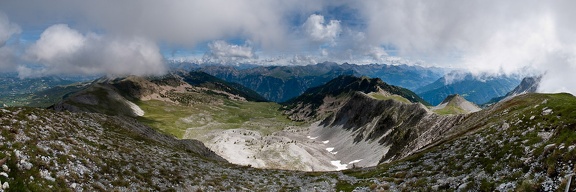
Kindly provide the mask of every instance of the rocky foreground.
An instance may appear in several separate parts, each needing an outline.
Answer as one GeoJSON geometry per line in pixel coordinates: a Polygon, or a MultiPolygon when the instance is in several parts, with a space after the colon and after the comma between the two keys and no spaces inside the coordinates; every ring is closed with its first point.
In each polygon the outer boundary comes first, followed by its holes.
{"type": "Polygon", "coordinates": [[[335,174],[324,174],[312,175],[300,172],[265,170],[233,165],[225,162],[198,142],[190,140],[180,141],[157,133],[150,128],[129,119],[90,113],[73,113],[31,108],[9,108],[0,110],[1,133],[0,158],[7,161],[3,164],[4,169],[0,174],[0,180],[5,191],[57,191],[68,189],[75,191],[137,191],[141,190],[152,191],[164,191],[168,190],[187,191],[203,190],[208,191],[247,191],[312,190],[317,189],[334,190],[337,180],[335,174]]]}
{"type": "Polygon", "coordinates": [[[266,170],[229,164],[209,150],[202,143],[192,140],[177,140],[162,134],[129,118],[90,113],[73,113],[31,108],[12,108],[0,109],[0,161],[2,168],[0,175],[2,191],[59,191],[63,190],[82,191],[196,191],[305,191],[376,191],[380,190],[407,191],[550,191],[563,190],[567,187],[574,189],[575,185],[567,186],[569,180],[576,171],[576,116],[573,112],[576,107],[576,98],[568,94],[543,95],[539,94],[526,94],[498,104],[462,119],[462,124],[446,132],[446,136],[424,147],[407,157],[374,167],[333,172],[309,172],[266,170]]]}

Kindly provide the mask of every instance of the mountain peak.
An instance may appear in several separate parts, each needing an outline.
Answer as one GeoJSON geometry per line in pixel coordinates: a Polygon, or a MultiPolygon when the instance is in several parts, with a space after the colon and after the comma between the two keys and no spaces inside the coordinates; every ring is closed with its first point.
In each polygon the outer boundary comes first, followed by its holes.
{"type": "Polygon", "coordinates": [[[328,108],[337,108],[340,104],[329,105],[327,106],[328,103],[346,99],[358,92],[369,94],[374,99],[386,100],[390,99],[406,101],[409,103],[422,103],[428,106],[428,103],[410,90],[400,87],[388,84],[378,78],[359,77],[348,75],[342,75],[321,86],[310,88],[300,96],[287,102],[286,104],[291,111],[289,113],[294,119],[303,120],[316,117],[318,116],[317,111],[320,110],[324,112],[329,111],[328,108]]]}
{"type": "Polygon", "coordinates": [[[453,94],[448,96],[440,103],[443,104],[453,102],[459,102],[463,100],[465,100],[465,98],[464,98],[458,94],[453,94]]]}
{"type": "Polygon", "coordinates": [[[520,84],[513,90],[506,95],[506,97],[511,97],[522,94],[529,93],[535,93],[537,90],[539,86],[542,76],[538,76],[534,77],[527,77],[523,78],[520,84]]]}
{"type": "Polygon", "coordinates": [[[438,105],[432,108],[433,111],[440,114],[464,114],[469,113],[476,112],[481,110],[482,109],[475,104],[469,101],[468,101],[463,97],[458,94],[454,94],[448,96],[438,105]]]}

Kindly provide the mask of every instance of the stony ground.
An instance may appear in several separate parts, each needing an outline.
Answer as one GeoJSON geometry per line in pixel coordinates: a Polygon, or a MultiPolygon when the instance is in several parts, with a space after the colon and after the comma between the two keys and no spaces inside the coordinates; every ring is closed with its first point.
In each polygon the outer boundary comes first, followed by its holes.
{"type": "MultiPolygon", "coordinates": [[[[467,128],[450,132],[450,137],[427,146],[419,152],[406,158],[374,167],[333,172],[305,172],[255,169],[251,167],[234,165],[221,161],[198,142],[187,140],[179,140],[160,134],[148,127],[139,124],[136,120],[90,113],[72,113],[30,108],[12,108],[0,109],[0,184],[3,191],[116,191],[194,191],[199,189],[203,191],[434,191],[557,191],[566,189],[568,175],[576,173],[576,116],[573,112],[576,107],[576,99],[571,95],[557,94],[553,95],[530,95],[506,102],[463,121],[467,128]]],[[[574,189],[575,185],[573,181],[569,189],[574,189]]]]}
{"type": "Polygon", "coordinates": [[[3,190],[12,191],[37,191],[70,189],[74,191],[136,191],[140,190],[151,191],[164,191],[168,190],[185,191],[193,191],[199,189],[206,191],[253,191],[306,190],[322,189],[329,191],[334,190],[337,176],[333,174],[320,174],[316,175],[299,172],[267,170],[262,170],[210,160],[199,154],[187,151],[182,148],[164,144],[166,142],[145,138],[139,134],[121,127],[122,123],[115,118],[98,114],[55,112],[48,110],[25,108],[9,108],[0,110],[1,134],[0,159],[6,159],[5,168],[0,174],[0,181],[4,186],[3,190]]]}

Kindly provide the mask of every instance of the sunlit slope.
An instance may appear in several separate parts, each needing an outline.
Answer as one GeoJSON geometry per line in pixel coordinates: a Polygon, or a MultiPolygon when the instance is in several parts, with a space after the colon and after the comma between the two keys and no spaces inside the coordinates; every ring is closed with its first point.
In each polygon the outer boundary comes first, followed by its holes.
{"type": "Polygon", "coordinates": [[[196,95],[190,92],[189,97],[196,97],[205,101],[188,105],[184,105],[155,100],[137,102],[141,109],[145,111],[145,115],[137,119],[166,133],[172,134],[178,138],[196,138],[200,139],[206,134],[215,130],[237,129],[240,128],[259,131],[264,134],[269,134],[273,132],[282,130],[286,126],[297,124],[289,120],[279,111],[280,105],[275,103],[263,102],[234,101],[219,97],[214,97],[210,98],[205,95],[196,95]]]}
{"type": "Polygon", "coordinates": [[[341,182],[339,186],[352,189],[361,186],[369,187],[375,189],[410,190],[423,190],[427,191],[460,189],[465,191],[474,190],[488,191],[501,190],[516,190],[525,191],[564,190],[568,175],[576,173],[576,112],[576,98],[568,94],[526,94],[496,105],[470,116],[464,120],[462,124],[449,133],[450,137],[434,143],[418,153],[407,158],[370,169],[346,172],[348,174],[365,180],[354,183],[341,182]]]}
{"type": "Polygon", "coordinates": [[[299,190],[308,191],[316,189],[333,191],[337,180],[335,175],[330,173],[314,174],[314,175],[301,172],[270,170],[261,170],[244,166],[239,166],[210,159],[221,159],[197,141],[189,140],[179,140],[160,134],[130,118],[92,113],[73,113],[33,108],[8,108],[0,110],[0,163],[2,175],[0,179],[5,191],[231,191],[295,191],[299,190]]]}

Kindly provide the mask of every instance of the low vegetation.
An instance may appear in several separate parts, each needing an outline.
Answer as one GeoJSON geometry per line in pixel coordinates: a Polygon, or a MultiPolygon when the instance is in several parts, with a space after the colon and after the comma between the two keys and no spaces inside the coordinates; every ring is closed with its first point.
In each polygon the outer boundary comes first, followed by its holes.
{"type": "Polygon", "coordinates": [[[141,109],[145,111],[145,115],[137,119],[147,124],[156,128],[165,133],[173,135],[178,138],[200,138],[207,133],[217,130],[234,129],[241,128],[258,131],[264,135],[279,131],[288,126],[302,124],[288,120],[279,109],[280,105],[275,103],[267,102],[258,102],[236,101],[226,99],[218,96],[209,98],[205,96],[189,93],[189,97],[200,97],[206,101],[202,102],[190,102],[189,105],[183,105],[167,102],[154,100],[137,102],[141,109]]]}
{"type": "Polygon", "coordinates": [[[576,106],[576,98],[568,94],[555,94],[549,95],[531,94],[522,96],[501,104],[491,110],[493,114],[483,120],[484,124],[479,127],[469,129],[462,135],[455,136],[421,152],[401,160],[373,168],[345,171],[346,174],[360,179],[357,183],[339,184],[342,188],[359,188],[405,190],[409,191],[418,190],[434,191],[441,190],[448,190],[511,191],[515,190],[536,191],[549,191],[564,190],[566,183],[567,175],[576,173],[576,114],[572,113],[576,106]]]}

